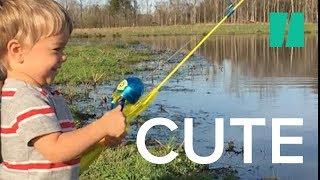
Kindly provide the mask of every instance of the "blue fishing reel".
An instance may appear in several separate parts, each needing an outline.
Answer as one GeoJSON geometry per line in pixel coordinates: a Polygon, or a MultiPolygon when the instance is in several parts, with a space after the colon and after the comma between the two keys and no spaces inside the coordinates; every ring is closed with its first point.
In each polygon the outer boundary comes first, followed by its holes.
{"type": "Polygon", "coordinates": [[[121,105],[122,107],[121,111],[125,105],[128,104],[135,104],[139,99],[142,95],[144,91],[144,85],[142,81],[139,78],[135,77],[129,77],[120,82],[116,89],[114,91],[112,95],[112,99],[111,106],[112,109],[119,105],[121,105]]]}

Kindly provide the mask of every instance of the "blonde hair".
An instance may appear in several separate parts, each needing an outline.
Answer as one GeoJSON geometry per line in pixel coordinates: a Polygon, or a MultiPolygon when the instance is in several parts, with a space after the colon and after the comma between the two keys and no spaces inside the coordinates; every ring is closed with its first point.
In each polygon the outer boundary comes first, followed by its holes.
{"type": "Polygon", "coordinates": [[[4,62],[4,57],[7,52],[7,43],[13,39],[18,40],[21,44],[26,45],[32,46],[42,38],[44,37],[48,37],[62,33],[67,33],[71,34],[73,28],[71,19],[66,11],[60,4],[53,0],[0,0],[0,69],[0,82],[6,78],[6,69],[8,68],[5,61],[4,62]]]}

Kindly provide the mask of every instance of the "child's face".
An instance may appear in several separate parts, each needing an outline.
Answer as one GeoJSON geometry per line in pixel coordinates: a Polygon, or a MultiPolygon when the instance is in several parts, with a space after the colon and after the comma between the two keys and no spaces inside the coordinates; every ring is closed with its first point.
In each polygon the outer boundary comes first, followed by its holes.
{"type": "Polygon", "coordinates": [[[44,38],[39,41],[25,54],[24,59],[24,66],[23,70],[25,74],[26,74],[36,81],[41,85],[49,84],[53,81],[58,69],[65,60],[66,58],[63,52],[65,46],[68,40],[68,36],[62,33],[55,36],[44,38]]]}

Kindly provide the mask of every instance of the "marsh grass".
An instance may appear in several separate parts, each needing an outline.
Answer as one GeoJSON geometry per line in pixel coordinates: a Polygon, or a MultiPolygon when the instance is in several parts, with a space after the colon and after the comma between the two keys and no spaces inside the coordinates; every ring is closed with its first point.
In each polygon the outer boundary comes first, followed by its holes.
{"type": "Polygon", "coordinates": [[[208,166],[194,163],[187,158],[182,148],[175,149],[170,143],[167,145],[157,145],[149,147],[151,153],[157,156],[164,156],[172,150],[179,153],[179,156],[174,160],[168,164],[160,165],[153,164],[143,159],[137,149],[135,144],[129,144],[121,146],[118,148],[109,148],[104,151],[92,166],[80,176],[80,179],[86,180],[95,179],[211,179],[215,178],[232,179],[237,179],[236,172],[231,168],[222,172],[216,173],[215,170],[209,170],[208,166]]]}

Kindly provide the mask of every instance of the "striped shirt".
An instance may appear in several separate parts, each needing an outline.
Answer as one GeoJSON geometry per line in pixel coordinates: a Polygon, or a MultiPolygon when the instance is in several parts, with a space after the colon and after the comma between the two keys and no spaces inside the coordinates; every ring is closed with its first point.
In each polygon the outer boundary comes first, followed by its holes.
{"type": "Polygon", "coordinates": [[[75,125],[70,112],[65,103],[64,99],[57,91],[53,92],[51,88],[41,88],[26,83],[22,81],[11,79],[6,79],[1,94],[1,127],[0,131],[1,135],[1,154],[3,162],[0,165],[0,180],[55,180],[78,179],[79,173],[79,159],[72,160],[67,162],[53,163],[45,159],[34,147],[28,144],[31,140],[39,136],[55,132],[65,132],[75,130],[75,125]]]}

